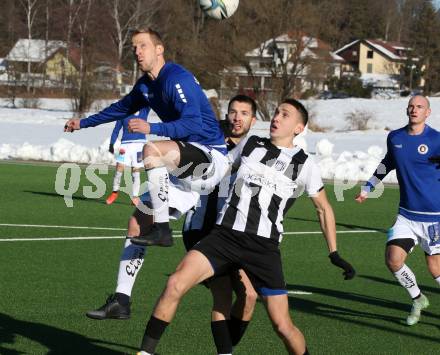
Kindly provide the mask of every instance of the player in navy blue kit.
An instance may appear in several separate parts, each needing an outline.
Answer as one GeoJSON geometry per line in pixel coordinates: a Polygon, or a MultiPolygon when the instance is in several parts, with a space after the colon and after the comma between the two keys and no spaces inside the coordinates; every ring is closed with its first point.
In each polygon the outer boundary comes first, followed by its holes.
{"type": "Polygon", "coordinates": [[[407,291],[413,300],[412,309],[406,320],[408,325],[414,325],[419,321],[422,310],[429,306],[429,301],[419,288],[414,273],[405,263],[408,255],[415,245],[419,244],[425,253],[428,269],[435,280],[440,286],[440,172],[434,164],[440,153],[440,133],[425,123],[431,112],[429,100],[423,96],[419,95],[411,98],[407,106],[408,124],[404,127],[390,132],[387,139],[387,153],[374,174],[362,188],[356,199],[360,204],[367,199],[368,195],[381,180],[392,170],[396,169],[400,190],[400,200],[397,219],[393,227],[389,230],[386,248],[386,265],[400,283],[407,291]]]}
{"type": "Polygon", "coordinates": [[[114,144],[115,144],[121,128],[123,132],[121,140],[121,144],[115,156],[116,158],[116,170],[113,182],[113,188],[111,193],[106,200],[107,205],[111,204],[117,199],[119,192],[121,180],[125,165],[132,168],[132,195],[131,197],[134,205],[139,204],[140,178],[140,169],[143,168],[143,155],[142,153],[143,147],[146,142],[146,135],[142,133],[137,133],[129,132],[128,127],[129,120],[133,118],[139,118],[147,120],[148,110],[142,109],[126,119],[116,121],[116,123],[110,139],[109,152],[114,154],[114,144]]]}
{"type": "Polygon", "coordinates": [[[137,82],[133,89],[127,96],[98,113],[81,120],[69,120],[65,126],[65,131],[72,132],[79,129],[90,127],[125,118],[141,109],[154,110],[161,119],[162,123],[148,123],[141,119],[131,119],[128,126],[129,131],[167,137],[171,140],[148,142],[143,148],[143,156],[149,184],[149,205],[143,210],[154,216],[154,222],[150,231],[132,242],[141,245],[155,245],[168,246],[172,245],[172,237],[169,225],[169,207],[174,207],[181,214],[197,203],[200,192],[206,193],[215,187],[228,170],[227,151],[222,131],[206,96],[194,76],[184,68],[172,62],[165,62],[164,45],[159,34],[150,28],[141,28],[133,31],[132,42],[133,50],[140,69],[145,73],[137,82]],[[170,178],[180,192],[186,192],[186,199],[179,195],[179,201],[171,201],[177,194],[169,194],[170,178]],[[172,206],[172,202],[176,202],[179,206],[172,206]]]}

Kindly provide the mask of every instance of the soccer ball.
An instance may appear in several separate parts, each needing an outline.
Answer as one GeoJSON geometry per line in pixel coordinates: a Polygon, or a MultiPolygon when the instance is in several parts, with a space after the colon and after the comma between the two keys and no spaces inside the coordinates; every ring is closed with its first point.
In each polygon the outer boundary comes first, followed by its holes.
{"type": "Polygon", "coordinates": [[[237,9],[239,4],[239,0],[199,0],[199,4],[203,11],[209,16],[218,20],[224,19],[228,18],[234,14],[237,9]]]}

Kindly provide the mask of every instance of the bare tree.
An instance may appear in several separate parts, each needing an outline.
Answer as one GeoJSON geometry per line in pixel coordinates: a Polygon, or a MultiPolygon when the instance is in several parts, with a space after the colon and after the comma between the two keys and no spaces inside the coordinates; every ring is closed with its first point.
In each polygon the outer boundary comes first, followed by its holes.
{"type": "Polygon", "coordinates": [[[139,25],[140,19],[142,19],[142,24],[151,24],[155,15],[160,9],[162,1],[156,0],[151,0],[147,2],[139,0],[114,0],[106,2],[112,19],[114,24],[114,30],[112,34],[112,39],[115,45],[117,54],[116,79],[116,85],[120,88],[122,81],[122,64],[124,51],[126,48],[130,39],[130,28],[139,25]]]}
{"type": "MultiPolygon", "coordinates": [[[[47,59],[48,55],[48,50],[49,50],[48,46],[49,40],[50,17],[50,10],[51,0],[46,0],[45,3],[45,45],[44,49],[45,53],[45,59],[47,59]]],[[[46,68],[44,68],[43,75],[43,83],[42,85],[44,89],[46,83],[47,73],[46,68]]]]}
{"type": "Polygon", "coordinates": [[[20,0],[20,4],[23,6],[26,16],[26,21],[28,38],[27,59],[27,75],[26,88],[28,93],[30,91],[30,87],[31,81],[30,83],[31,73],[31,56],[30,49],[32,37],[32,29],[37,12],[37,2],[40,0],[20,0]]]}
{"type": "MultiPolygon", "coordinates": [[[[84,0],[67,0],[67,7],[68,7],[67,11],[68,15],[67,18],[66,41],[66,58],[69,58],[70,53],[72,46],[72,37],[74,25],[78,17],[80,11],[82,7],[84,0]]],[[[68,75],[67,68],[65,65],[63,68],[63,93],[65,90],[67,85],[68,75]]]]}
{"type": "Polygon", "coordinates": [[[79,38],[79,68],[77,77],[74,81],[73,96],[73,108],[75,113],[79,116],[83,114],[91,105],[91,98],[90,96],[91,84],[87,78],[88,75],[85,64],[85,43],[89,25],[89,20],[91,11],[92,0],[81,0],[79,11],[81,10],[80,20],[77,21],[79,38]]]}

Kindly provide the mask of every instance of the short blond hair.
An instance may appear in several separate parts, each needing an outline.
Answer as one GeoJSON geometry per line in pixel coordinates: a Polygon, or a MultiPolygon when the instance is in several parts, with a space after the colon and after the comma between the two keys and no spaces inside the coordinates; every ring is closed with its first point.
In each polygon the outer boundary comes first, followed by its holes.
{"type": "Polygon", "coordinates": [[[155,45],[160,45],[164,46],[164,44],[161,35],[155,30],[150,27],[146,26],[140,26],[131,30],[132,36],[133,37],[138,34],[144,33],[149,34],[152,40],[155,45]]]}

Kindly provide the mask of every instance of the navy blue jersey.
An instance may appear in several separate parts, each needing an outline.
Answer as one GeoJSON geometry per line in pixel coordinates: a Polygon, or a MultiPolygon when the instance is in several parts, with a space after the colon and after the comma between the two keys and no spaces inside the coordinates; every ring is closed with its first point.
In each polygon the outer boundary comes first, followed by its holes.
{"type": "Polygon", "coordinates": [[[124,133],[122,134],[121,143],[142,142],[146,142],[146,135],[142,133],[129,132],[128,128],[128,124],[130,119],[137,118],[147,120],[149,110],[144,108],[132,115],[122,120],[117,120],[110,139],[110,144],[115,144],[119,134],[122,127],[124,133]]]}
{"type": "Polygon", "coordinates": [[[227,154],[223,133],[207,98],[194,76],[184,68],[168,61],[162,68],[157,78],[153,81],[146,75],[142,76],[138,81],[131,92],[119,101],[111,105],[97,114],[88,117],[80,121],[81,128],[92,127],[100,124],[123,119],[142,109],[153,109],[161,119],[163,123],[150,123],[151,134],[168,137],[174,140],[189,142],[194,142],[204,145],[211,146],[225,154],[227,154]]]}
{"type": "Polygon", "coordinates": [[[399,213],[410,220],[426,222],[435,222],[440,221],[440,170],[436,169],[436,166],[428,161],[430,157],[440,154],[440,133],[426,124],[424,130],[420,135],[410,135],[407,131],[407,127],[400,128],[389,133],[387,140],[387,151],[386,155],[382,161],[382,169],[378,168],[371,180],[366,184],[373,187],[376,180],[375,178],[382,180],[391,170],[396,169],[397,177],[400,189],[400,196],[399,213]]]}

